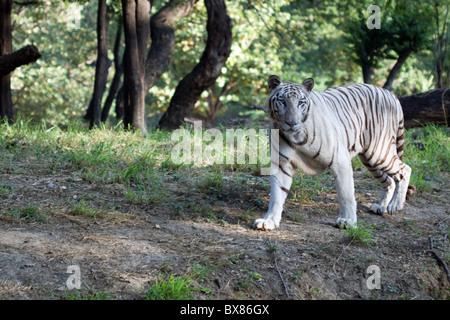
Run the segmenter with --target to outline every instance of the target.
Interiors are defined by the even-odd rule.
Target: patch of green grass
[[[209,195],[215,199],[218,200],[222,199],[228,196],[230,190],[225,187],[224,179],[221,171],[216,169],[212,172],[209,172],[209,168],[206,169],[206,175],[197,178],[196,183],[196,187],[200,189],[203,192]]]
[[[300,278],[304,275],[304,271],[302,270],[297,270],[292,276],[291,274],[291,278],[293,281],[297,281],[301,279]]]
[[[0,199],[3,198],[8,198],[9,195],[12,190],[12,185],[8,184],[3,184],[5,185],[0,185]]]
[[[308,292],[309,297],[313,300],[316,300],[320,291],[320,289],[318,288],[310,288]]]
[[[350,238],[350,242],[356,242],[370,247],[372,243],[376,242],[375,241],[373,233],[373,225],[366,226],[363,222],[359,221],[356,223],[351,227],[346,229],[344,234]]]
[[[270,241],[266,241],[268,242],[266,243],[269,249],[269,251],[274,252],[276,252],[278,250],[278,246],[275,244],[274,244],[269,240]]]
[[[305,214],[300,214],[290,213],[286,215],[288,216],[287,217],[292,220],[298,223],[304,223],[306,220]]]
[[[31,220],[44,222],[48,222],[48,217],[44,214],[40,213],[40,208],[37,206],[33,205],[29,205],[29,206],[23,208],[17,207],[12,208],[8,211],[15,219],[24,220]]]
[[[149,134],[149,137],[145,138],[134,132],[115,128],[111,129],[104,128],[100,129],[87,130],[83,124],[75,123],[65,130],[55,127],[47,128],[45,124],[34,124],[18,120],[13,126],[6,123],[0,125],[0,172],[17,171],[22,167],[15,161],[20,158],[20,163],[33,163],[33,170],[37,171],[41,170],[48,175],[63,169],[78,173],[83,179],[94,182],[131,184],[132,183],[152,183],[154,168],[159,158],[167,159],[167,154],[158,146],[166,142],[167,134]],[[46,165],[38,165],[38,160],[45,161]]]
[[[159,187],[151,186],[146,187],[148,188],[138,188],[136,191],[129,187],[127,190],[126,189],[123,193],[126,199],[130,202],[134,204],[141,205],[158,204],[162,203],[168,199],[167,193],[162,191]]]
[[[70,292],[66,290],[64,293],[64,299],[67,300],[110,300],[112,297],[112,295],[108,293],[101,292],[87,293],[81,293],[81,292],[77,290],[73,292]]]
[[[322,175],[310,176],[300,172],[299,172],[294,176],[291,187],[290,192],[292,201],[300,203],[305,203],[314,199],[314,197],[319,195],[325,188],[322,180],[331,178],[327,174]]]
[[[176,276],[172,274],[168,275],[170,268],[170,262],[163,264],[160,268],[160,270],[164,275],[158,277],[153,285],[152,285],[144,292],[144,299],[149,300],[191,300],[195,298],[194,295],[195,291],[210,292],[208,288],[201,286],[212,271],[222,266],[225,263],[220,263],[213,265],[209,265],[206,261],[208,257],[204,256],[205,261],[196,263],[191,267],[190,275],[184,275]]]
[[[237,286],[238,290],[243,290],[251,288],[254,285],[258,282],[262,281],[264,278],[261,274],[254,272],[248,272],[247,276],[242,279],[238,281]]]
[[[220,172],[218,171],[213,172],[215,173],[209,173],[206,175],[205,182],[205,186],[209,188],[217,188],[221,186],[223,182],[223,178]]]
[[[402,218],[401,224],[405,226],[411,226],[411,227],[416,225],[416,221],[409,219],[404,218],[403,220]]]
[[[247,223],[253,221],[254,219],[254,215],[253,217],[252,213],[256,208],[257,207],[253,207],[246,210],[242,213],[239,215],[239,219]]]
[[[149,287],[145,294],[144,298],[147,300],[191,300],[194,298],[193,293],[196,289],[194,288],[193,281],[191,277],[183,276],[175,276],[171,274],[168,279],[158,278],[154,284]]]
[[[441,184],[447,183],[447,177],[442,175],[442,172],[449,172],[450,166],[450,131],[446,127],[431,125],[418,129],[411,129],[406,131],[406,139],[405,152],[403,159],[412,169],[410,184],[416,186],[418,192],[429,191]]]
[[[91,208],[88,203],[84,200],[80,200],[80,201],[74,203],[70,206],[70,210],[69,213],[73,215],[80,216],[95,218],[102,216],[106,213],[102,211],[97,209]]]

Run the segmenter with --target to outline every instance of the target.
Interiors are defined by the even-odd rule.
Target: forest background
[[[226,2],[226,11],[231,20],[232,41],[229,56],[214,84],[202,92],[191,114],[212,124],[217,120],[238,117],[264,118],[263,113],[248,108],[256,104],[263,104],[267,94],[266,81],[269,74],[278,74],[284,81],[300,82],[309,76],[315,79],[315,90],[320,91],[332,86],[358,82],[367,82],[386,87],[398,95],[408,95],[450,85],[450,56],[447,51],[450,35],[448,26],[450,1],[347,1],[279,0],[274,1],[241,0]],[[16,69],[11,75],[11,93],[15,118],[30,119],[64,127],[77,119],[88,118],[87,110],[93,97],[98,55],[97,26],[99,1],[68,1],[40,0],[36,1],[15,1],[12,7],[12,47],[16,50],[26,45],[36,45],[42,57],[35,62]],[[152,17],[166,6],[177,7],[190,3],[169,22],[174,34],[173,54],[167,57],[167,66],[145,95],[145,103],[149,129],[156,128],[161,115],[167,110],[178,83],[198,64],[207,43],[207,9],[204,1],[187,1],[171,0],[166,2],[152,1],[151,11]],[[107,79],[102,97],[102,106],[108,98],[109,91],[114,99],[108,119],[115,124],[122,115],[120,109],[114,108],[122,84],[112,89],[113,79],[121,65],[125,46],[123,31],[122,7],[120,1],[107,0],[106,9]],[[368,8],[372,5],[379,6],[380,29],[369,29],[367,24],[373,13]],[[147,49],[152,47],[153,34]]]

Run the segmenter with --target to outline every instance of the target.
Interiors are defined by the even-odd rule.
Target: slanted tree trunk
[[[97,56],[94,87],[93,95],[90,107],[88,111],[88,115],[90,119],[90,129],[95,126],[99,127],[101,118],[101,108],[103,95],[106,87],[108,69],[107,46],[107,27],[108,25],[106,19],[107,9],[106,0],[99,0],[98,4],[97,25]]]
[[[151,18],[151,35],[152,43],[146,59],[145,70],[145,92],[149,92],[148,91],[168,68],[170,62],[173,54],[175,43],[175,33],[174,24],[177,19],[181,18],[190,12],[197,0],[189,0],[182,2],[178,0],[172,0],[163,7],[155,14]]]
[[[427,124],[448,125],[449,110],[450,104],[450,89],[437,89],[426,92],[415,94],[414,95],[398,97],[403,109],[405,124],[405,128],[418,127]]]
[[[386,81],[383,87],[384,88],[388,90],[391,90],[392,85],[400,70],[402,66],[406,61],[409,56],[412,52],[412,49],[410,49],[406,51],[401,53],[398,58],[395,64],[389,73]]]
[[[0,0],[0,56],[11,54],[12,50],[12,39],[11,20],[11,16],[13,0]],[[10,74],[6,74],[8,75],[0,76],[0,118],[7,118],[11,124],[13,120],[13,114],[11,93],[10,80]]]
[[[183,78],[178,85],[167,110],[163,115],[159,123],[159,128],[176,129],[181,125],[185,116],[191,113],[202,92],[214,84],[219,75],[231,51],[231,43],[232,39],[231,28],[231,21],[227,13],[226,6],[224,0],[205,0],[208,15],[207,28],[208,36],[205,50],[199,62],[190,73]]]
[[[124,124],[126,128],[130,127],[134,129],[139,130],[145,135],[147,132],[147,127],[145,107],[145,93],[144,89],[145,69],[145,56],[150,34],[150,2],[147,0],[122,0],[124,30],[126,47],[124,57]]]

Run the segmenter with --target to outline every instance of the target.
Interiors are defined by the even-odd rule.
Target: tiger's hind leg
[[[391,214],[403,209],[406,199],[407,194],[413,194],[415,190],[415,186],[409,186],[409,183],[411,175],[411,168],[402,161],[402,157],[404,152],[404,120],[402,119],[399,123],[399,128],[397,133],[396,142],[396,147],[393,165],[389,169],[388,173],[397,183],[396,189],[392,199],[388,206],[388,212]]]
[[[403,209],[406,199],[411,173],[411,168],[400,160],[398,158],[398,172],[390,174],[397,183],[395,191],[393,197],[388,206],[387,211],[392,214]]]
[[[395,193],[396,188],[396,184],[394,180],[386,173],[378,169],[371,166],[368,161],[366,157],[361,153],[359,156],[362,162],[366,167],[375,179],[376,179],[382,184],[383,188],[382,196],[378,203],[372,204],[370,210],[377,214],[385,214],[388,210],[388,206],[393,198]]]

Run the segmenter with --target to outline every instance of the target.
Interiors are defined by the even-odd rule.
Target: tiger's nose
[[[297,125],[299,123],[296,121],[291,121],[287,120],[284,122],[287,122],[285,123],[291,127],[293,127]]]

